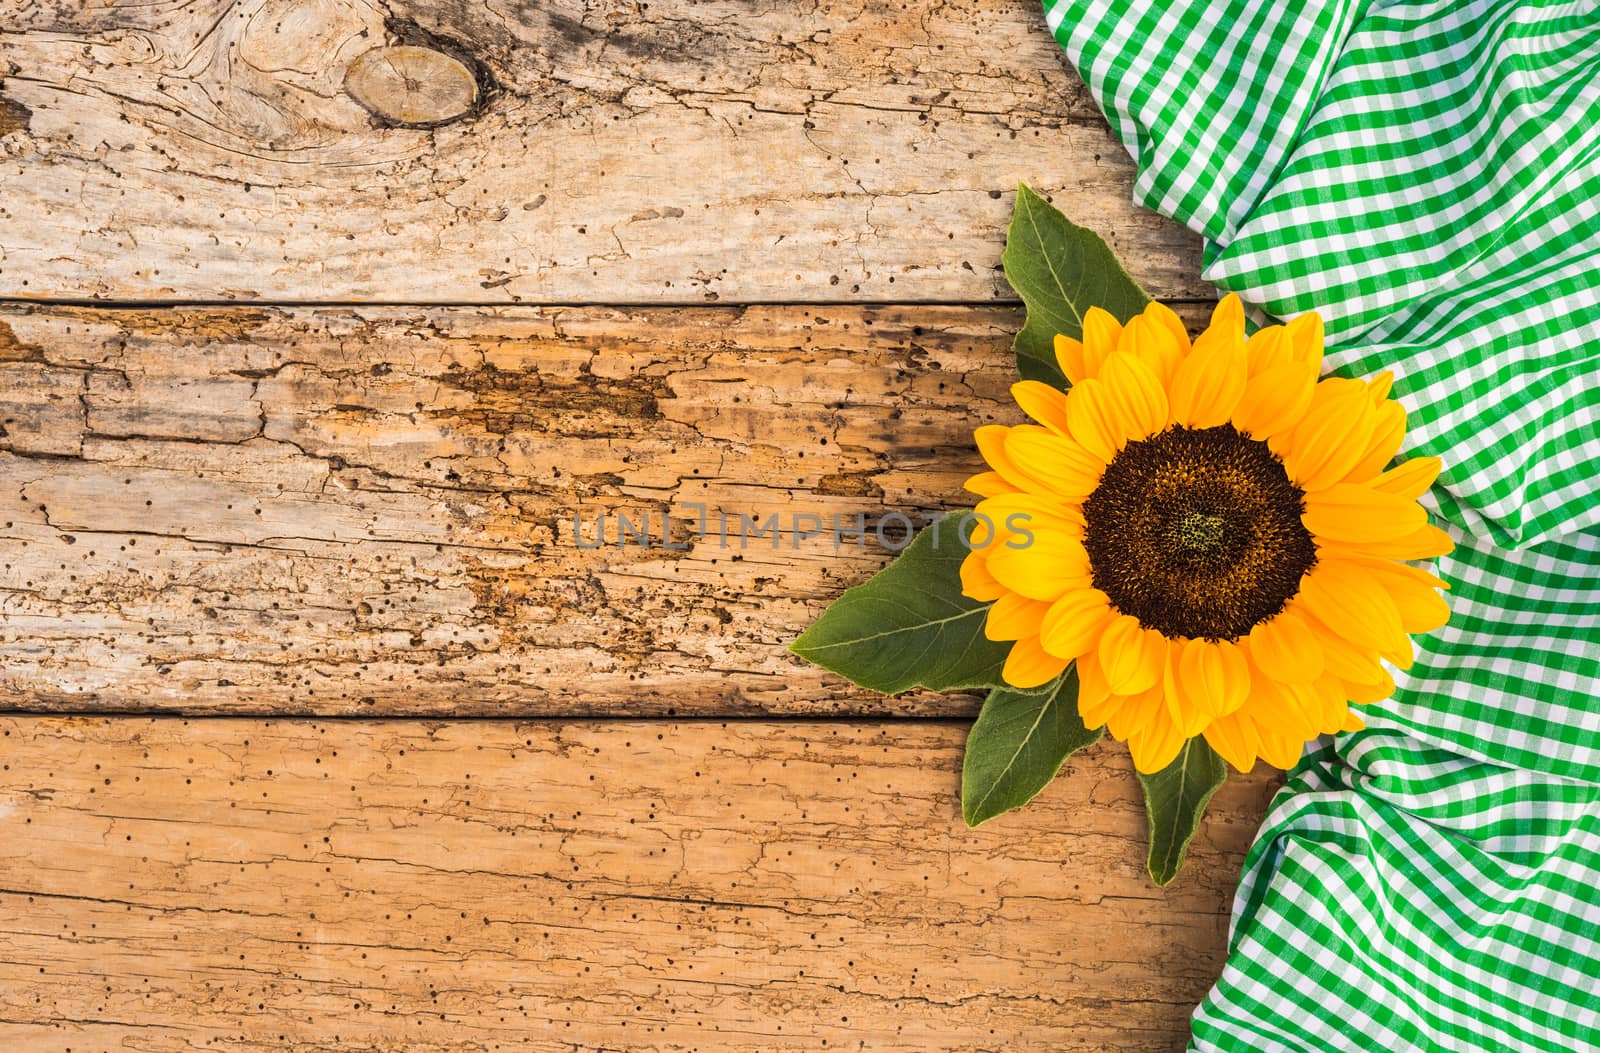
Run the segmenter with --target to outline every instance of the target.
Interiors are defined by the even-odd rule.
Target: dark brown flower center
[[[1304,493],[1290,481],[1280,459],[1264,444],[1225,425],[1202,429],[1176,427],[1146,440],[1131,442],[1113,459],[1097,488],[1085,502],[1086,538],[1095,586],[1107,594],[1116,608],[1166,636],[1234,640],[1283,609],[1317,558],[1312,536],[1301,522]]]

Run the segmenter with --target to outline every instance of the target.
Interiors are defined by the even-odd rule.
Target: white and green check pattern
[[[1389,369],[1410,415],[1405,454],[1438,454],[1446,463],[1431,505],[1458,543],[1438,569],[1451,584],[1452,622],[1423,639],[1392,700],[1366,709],[1369,727],[1308,752],[1275,803],[1245,867],[1224,975],[1194,1016],[1194,1051],[1600,1051],[1600,1],[1508,0],[1045,0],[1047,21],[1139,165],[1135,199],[1191,226],[1206,238],[1204,277],[1240,295],[1264,319],[1316,309],[1327,322],[1329,369],[1354,377]]]

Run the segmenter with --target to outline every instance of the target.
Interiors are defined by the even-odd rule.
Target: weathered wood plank
[[[0,224],[0,295],[12,297],[440,302],[758,302],[986,300],[1007,294],[996,270],[1013,187],[1025,180],[1110,235],[1148,288],[1164,297],[1202,296],[1197,239],[1129,202],[1130,163],[1045,28],[1037,0],[647,4],[558,0],[549,3],[203,0],[157,4],[0,0]],[[431,64],[409,51],[362,56],[392,44],[435,53]]]
[[[1231,887],[1275,781],[1264,772],[1230,781],[1213,802],[1184,875],[1164,892],[1141,870],[1144,830],[1137,783],[1122,749],[1102,745],[1082,755],[1030,809],[970,832],[961,826],[956,798],[962,726],[918,721],[871,726],[802,722],[548,724],[11,718],[0,722],[7,761],[0,788],[8,836],[1,840],[0,1041],[7,1049],[294,1050],[908,1050],[1180,1050],[1189,1010],[1220,970]]]
[[[917,522],[964,504],[961,482],[980,467],[970,433],[980,423],[1021,419],[1008,395],[1016,311],[1005,307],[779,308],[665,309],[228,309],[168,311],[14,308],[0,311],[0,687],[12,706],[71,710],[160,708],[263,713],[598,714],[783,712],[972,713],[970,697],[874,697],[787,655],[783,648],[846,586],[862,580],[890,557],[871,530],[898,544],[902,514]],[[616,545],[619,513],[651,524],[653,547]],[[741,515],[762,526],[777,514],[782,534],[740,539]],[[832,535],[866,517],[867,538]],[[699,538],[697,504],[706,507],[711,532]]]

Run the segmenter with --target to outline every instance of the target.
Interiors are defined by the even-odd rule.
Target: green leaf
[[[1020,375],[1065,389],[1068,383],[1056,362],[1054,339],[1057,334],[1081,339],[1083,317],[1090,306],[1099,306],[1124,322],[1144,309],[1149,299],[1098,235],[1067,220],[1063,214],[1024,185],[1020,185],[1003,255],[1004,275],[1027,307],[1026,323],[1015,339],[1014,348]]]
[[[1148,869],[1156,884],[1165,885],[1174,879],[1182,865],[1189,845],[1197,830],[1206,805],[1227,776],[1223,759],[1198,735],[1187,742],[1172,763],[1152,775],[1140,775],[1145,797],[1149,834]]]
[[[1005,686],[990,693],[968,736],[962,772],[962,813],[968,826],[975,826],[1004,812],[1026,804],[1054,779],[1068,755],[1100,739],[1101,729],[1086,729],[1077,712],[1078,679],[1074,667],[1043,688],[1025,692]]]
[[[1011,644],[987,640],[982,629],[991,603],[980,603],[962,596],[959,569],[969,550],[965,540],[976,521],[960,525],[954,519],[924,528],[894,562],[866,582],[846,591],[818,620],[790,645],[789,651],[870,689],[892,694],[920,686],[936,690],[1001,686],[1001,670]]]

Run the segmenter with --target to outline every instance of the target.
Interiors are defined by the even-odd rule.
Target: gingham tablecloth
[[[1275,319],[1316,308],[1327,322],[1329,369],[1353,377],[1390,369],[1411,416],[1403,455],[1436,454],[1445,461],[1431,504],[1458,544],[1438,570],[1452,584],[1450,625],[1424,638],[1393,699],[1365,709],[1368,728],[1309,750],[1268,815],[1242,875],[1224,975],[1193,1017],[1193,1051],[1600,1050],[1600,3],[1325,0],[1046,0],[1047,21],[1140,167],[1134,197],[1205,236],[1204,276]]]

